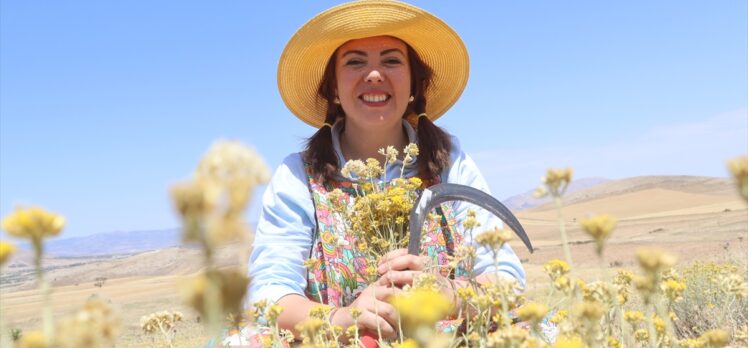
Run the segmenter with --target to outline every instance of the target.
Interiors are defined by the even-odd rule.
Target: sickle
[[[410,237],[408,251],[410,254],[417,255],[420,253],[420,246],[421,232],[427,214],[442,203],[449,201],[465,201],[476,205],[489,211],[498,217],[512,229],[523,242],[531,253],[534,251],[529,238],[520,223],[507,207],[490,195],[482,191],[472,187],[464,185],[444,183],[435,185],[423,190],[419,197],[417,204],[412,209],[410,215]]]

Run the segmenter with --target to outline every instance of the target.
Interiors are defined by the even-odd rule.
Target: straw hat
[[[469,60],[466,48],[457,33],[440,19],[418,7],[396,1],[362,0],[335,6],[317,15],[300,28],[288,42],[280,58],[278,68],[278,87],[283,100],[291,112],[308,124],[317,128],[323,126],[328,102],[317,94],[326,64],[336,49],[348,40],[385,35],[396,37],[410,45],[433,71],[433,77],[425,96],[427,102],[426,113],[431,120],[435,120],[447,111],[459,98],[467,83],[469,72]]]

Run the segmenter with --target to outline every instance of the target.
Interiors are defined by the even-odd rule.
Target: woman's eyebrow
[[[391,48],[393,49],[388,49],[381,52],[380,55],[381,56],[383,56],[390,53],[396,52],[401,54],[402,55],[406,55],[400,49],[396,48]]]
[[[346,52],[340,57],[342,58],[346,56],[351,54],[355,54],[365,56],[367,56],[367,53],[363,51],[359,50],[351,50]]]

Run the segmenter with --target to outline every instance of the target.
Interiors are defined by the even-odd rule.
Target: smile
[[[360,96],[358,98],[367,103],[383,103],[387,101],[391,98],[391,96],[387,94],[364,94]]]

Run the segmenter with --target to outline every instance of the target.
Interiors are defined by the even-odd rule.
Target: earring
[[[339,106],[340,102],[340,99],[336,96],[333,101],[334,104],[338,104]]]
[[[409,103],[413,102],[414,100],[414,96],[411,95],[409,98]]]

